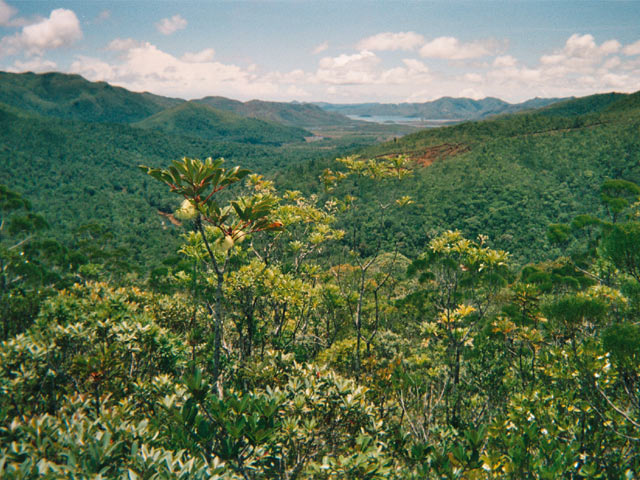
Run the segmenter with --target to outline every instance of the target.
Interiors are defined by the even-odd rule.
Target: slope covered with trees
[[[290,127],[276,123],[244,117],[193,102],[186,102],[175,107],[160,112],[134,124],[140,128],[157,129],[173,134],[198,137],[210,140],[223,139],[242,143],[279,145],[285,143],[299,142],[304,141],[305,137],[311,137],[311,133],[300,128]]]
[[[442,119],[459,121],[466,120],[478,120],[483,118],[500,114],[514,113],[525,110],[530,110],[543,107],[557,102],[562,99],[551,98],[547,99],[536,98],[517,104],[511,104],[499,99],[490,97],[479,100],[467,98],[458,98],[444,97],[433,101],[417,103],[383,104],[379,103],[347,104],[316,103],[317,105],[328,112],[340,113],[344,115],[373,116],[371,115],[414,117],[418,119]]]
[[[18,74],[0,72],[0,103],[10,105],[31,112],[46,116],[95,122],[129,123],[140,120],[156,113],[184,102],[184,100],[164,97],[146,93],[135,93],[119,87],[114,87],[104,82],[90,82],[78,75],[63,74],[54,72],[43,74],[26,73]]]
[[[42,117],[0,104],[0,182],[29,197],[35,208],[46,216],[52,228],[50,234],[56,238],[71,241],[76,230],[84,225],[95,223],[102,225],[128,259],[139,266],[152,262],[159,262],[176,248],[175,235],[169,241],[161,238],[162,228],[171,233],[176,228],[167,217],[176,207],[175,201],[137,172],[136,166],[143,163],[160,165],[169,156],[178,157],[188,151],[195,156],[223,157],[246,166],[268,172],[288,164],[323,156],[335,149],[336,145],[328,145],[326,150],[314,150],[302,142],[284,147],[244,142],[236,138],[221,137],[211,140],[158,130],[137,128],[124,124],[86,122]]]
[[[424,247],[430,236],[451,228],[459,229],[472,239],[483,233],[510,251],[518,263],[549,258],[560,253],[547,240],[545,233],[547,224],[568,221],[576,215],[602,211],[598,187],[608,178],[621,178],[640,183],[640,109],[637,104],[638,94],[628,95],[608,94],[575,100],[530,113],[505,116],[480,122],[469,122],[450,127],[424,130],[362,151],[364,157],[382,158],[403,154],[413,163],[414,176],[403,184],[403,191],[415,200],[401,218],[387,220],[387,233],[403,231],[407,252],[417,252]],[[373,220],[378,205],[388,203],[393,195],[388,189],[375,186],[373,182],[361,187],[362,208],[358,215]],[[322,168],[337,169],[336,165],[330,162],[307,173],[314,179]],[[286,172],[277,178],[290,189],[296,187]]]
[[[640,185],[624,180],[608,180],[599,187],[604,215],[579,216],[549,229],[549,238],[559,246],[561,257],[520,267],[500,245],[483,236],[468,238],[453,229],[433,236],[419,253],[408,257],[399,252],[400,231],[389,246],[363,241],[384,234],[388,219],[401,218],[413,203],[402,187],[414,175],[407,157],[345,158],[323,180],[333,198],[326,201],[294,191],[278,191],[270,181],[238,167],[226,167],[221,161],[184,158],[162,167],[142,167],[147,174],[183,202],[176,214],[184,223],[180,261],[143,279],[129,277],[116,284],[95,271],[42,265],[43,271],[59,269],[58,281],[29,274],[23,267],[27,260],[37,260],[40,221],[29,215],[29,202],[8,188],[0,189],[0,205],[6,230],[1,230],[2,294],[32,298],[45,283],[52,289],[40,302],[31,324],[14,325],[20,301],[2,315],[4,340],[0,347],[0,474],[5,478],[100,476],[108,478],[332,479],[541,478],[632,478],[640,466],[638,380],[640,364],[638,212]],[[348,222],[348,211],[362,212],[360,188],[346,195],[338,187],[345,182],[364,187],[371,181],[393,193],[393,202],[378,205],[373,221]],[[571,252],[572,242],[586,248]]]
[[[31,108],[0,104],[0,478],[256,479],[633,478],[640,469],[640,169],[640,94],[580,98],[539,111],[424,131],[375,146],[324,141],[279,146],[199,137],[180,128],[169,131],[107,121],[39,115]]]
[[[221,97],[206,97],[195,101],[218,109],[232,112],[247,117],[277,122],[285,125],[306,128],[352,125],[359,123],[336,113],[327,112],[315,105],[306,103],[269,102],[257,100],[253,100],[246,102],[241,102]]]

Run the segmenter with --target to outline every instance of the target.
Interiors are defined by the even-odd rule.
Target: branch
[[[205,245],[207,251],[210,257],[215,271],[218,276],[222,273],[218,265],[218,263],[207,239],[203,228],[200,214],[199,213],[196,219],[196,225]]]
[[[623,411],[614,404],[608,397],[602,389],[598,386],[597,382],[593,382],[596,389],[602,396],[611,407],[633,425],[637,428],[640,428],[640,423],[637,422],[631,419],[628,414]]]

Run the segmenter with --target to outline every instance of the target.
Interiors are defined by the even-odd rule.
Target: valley
[[[211,96],[189,100],[135,92],[70,74],[0,73],[0,478],[295,479],[411,479],[633,478],[640,467],[639,429],[640,309],[640,94],[605,93],[576,98],[535,99],[522,103],[445,97],[433,102],[393,104],[347,104],[247,101]]]

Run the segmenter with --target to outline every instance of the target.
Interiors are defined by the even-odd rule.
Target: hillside
[[[533,99],[517,104],[510,104],[502,100],[490,97],[480,100],[475,100],[467,98],[458,98],[444,97],[434,101],[419,103],[383,104],[379,103],[351,104],[341,104],[319,103],[315,104],[324,110],[345,115],[370,116],[392,116],[413,117],[417,119],[436,120],[475,120],[503,113],[510,113],[542,107],[559,101],[559,99]]]
[[[638,128],[640,95],[605,94],[565,101],[535,111],[414,133],[377,146],[365,147],[391,131],[360,130],[358,126],[339,127],[338,138],[304,143],[305,130],[245,117],[195,102],[182,102],[164,109],[170,100],[95,84],[74,76],[24,74],[28,84],[0,90],[2,96],[21,90],[24,107],[0,105],[0,182],[29,195],[36,208],[52,221],[54,235],[71,239],[74,227],[97,220],[119,235],[116,242],[131,249],[136,262],[163,257],[149,252],[171,252],[173,247],[158,242],[157,225],[172,228],[158,212],[170,213],[176,206],[149,188],[135,168],[139,163],[162,165],[182,156],[221,157],[264,174],[274,175],[281,186],[310,193],[319,190],[318,178],[324,168],[333,166],[332,159],[360,148],[361,155],[375,157],[404,153],[415,162],[414,176],[402,186],[415,202],[402,217],[389,219],[388,241],[405,225],[412,225],[403,247],[407,253],[420,250],[434,232],[457,227],[469,235],[487,234],[520,260],[548,258],[556,252],[546,241],[546,225],[600,209],[598,187],[606,177],[640,181]],[[105,116],[87,114],[91,120],[50,118],[71,99],[77,86],[92,91],[104,101],[117,98],[111,106],[102,110],[111,118],[137,118],[143,114],[121,109],[140,105],[145,114],[156,108],[158,112],[133,124],[102,123]],[[363,191],[372,219],[375,204],[395,195],[391,189],[370,184]],[[138,222],[124,221],[131,208],[141,212]],[[257,105],[218,98],[218,104]],[[7,74],[1,77],[5,81],[20,77]],[[47,117],[32,113],[39,107]],[[151,246],[141,243],[143,237]]]
[[[520,261],[542,260],[558,253],[547,241],[546,230],[548,224],[568,221],[579,214],[601,211],[599,187],[606,178],[620,178],[640,183],[640,108],[637,93],[632,95],[607,94],[572,100],[531,113],[501,116],[495,119],[421,131],[378,146],[365,148],[360,153],[364,158],[405,154],[414,162],[414,176],[403,183],[402,192],[394,191],[393,186],[370,183],[361,186],[367,217],[374,221],[377,204],[389,201],[400,193],[412,196],[414,202],[400,218],[390,219],[388,226],[388,239],[393,238],[393,233],[414,226],[406,233],[405,244],[407,252],[420,251],[433,233],[452,228],[458,228],[471,238],[484,233]],[[286,173],[279,178],[289,187],[293,186]],[[330,162],[317,168],[340,168]],[[312,177],[321,173],[312,171],[307,174]],[[583,115],[574,112],[590,112]]]
[[[186,102],[176,106],[160,112],[134,124],[140,128],[157,129],[173,134],[193,136],[210,140],[223,139],[245,143],[260,144],[271,144],[275,145],[293,142],[301,142],[313,134],[300,128],[286,126],[273,122],[244,117],[203,104],[192,102]]]
[[[379,145],[357,136],[270,145],[263,142],[298,130],[187,102],[167,108],[136,124],[60,119],[0,102],[0,479],[94,478],[378,480],[632,478],[640,469],[640,388],[640,221],[640,92],[632,95],[600,95],[572,100],[550,108],[420,131]],[[184,157],[227,157],[227,162]],[[238,165],[265,175],[251,176]]]
[[[0,183],[28,196],[37,212],[43,214],[51,226],[50,235],[71,243],[78,227],[92,223],[102,224],[113,238],[110,243],[125,250],[125,256],[139,266],[157,263],[176,252],[178,230],[158,212],[172,213],[179,204],[137,169],[138,164],[163,165],[182,156],[225,158],[230,165],[238,164],[262,173],[284,168],[287,164],[304,162],[309,159],[337,155],[336,145],[325,144],[323,149],[302,143],[284,147],[218,138],[213,140],[167,132],[157,129],[145,129],[123,124],[106,124],[44,117],[0,103]],[[255,120],[249,125],[263,125]]]
[[[185,100],[163,97],[147,93],[135,93],[119,87],[115,87],[103,82],[90,82],[78,75],[55,73],[38,74],[30,73],[17,74],[0,72],[0,103],[14,106],[23,110],[47,116],[66,119],[74,119],[92,122],[131,123],[142,119],[168,108],[181,104]]]
[[[629,96],[624,94],[614,93],[601,94],[563,101],[557,103],[549,106],[539,112],[544,115],[560,117],[572,117],[581,115],[596,114],[603,112],[611,108],[615,109],[618,104]]]
[[[206,104],[215,108],[235,113],[242,116],[281,123],[285,125],[307,128],[315,128],[319,127],[351,125],[358,123],[342,115],[325,111],[314,104],[304,103],[268,102],[257,100],[252,100],[245,103],[221,97],[206,97],[195,102]]]

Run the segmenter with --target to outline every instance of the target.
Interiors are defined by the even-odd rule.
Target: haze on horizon
[[[386,103],[430,101],[443,96],[479,98],[490,96],[516,103],[533,97],[581,96],[609,91],[630,92],[640,90],[640,9],[635,1],[382,1],[240,1],[236,2],[172,1],[60,1],[0,0],[0,71],[56,71],[79,74],[92,81],[101,80],[133,90],[189,99],[217,95],[243,100],[324,101],[335,103],[381,102]]]

